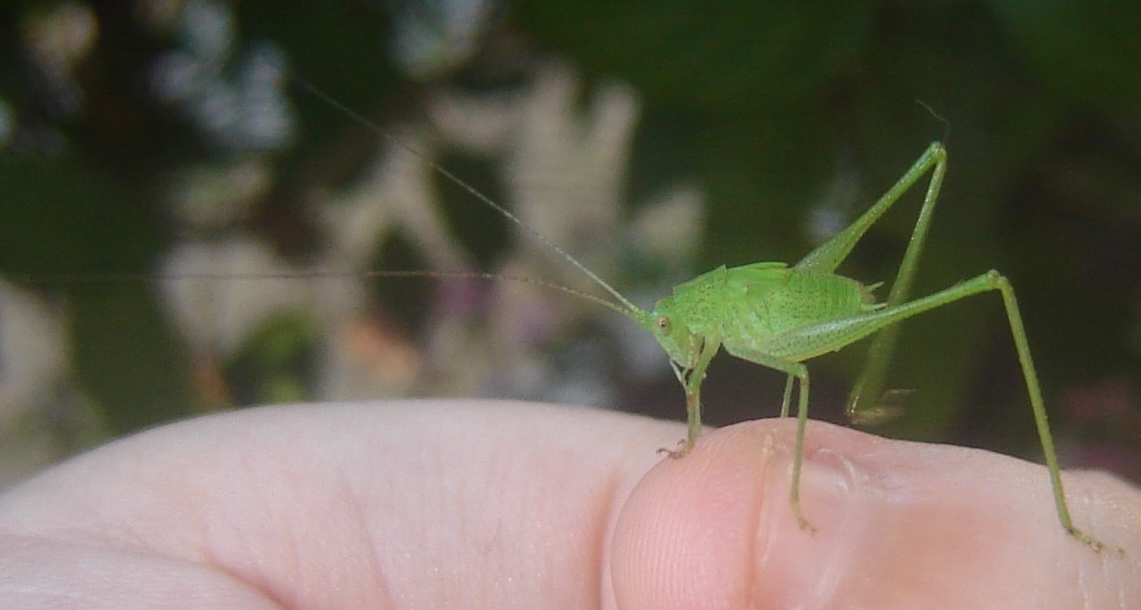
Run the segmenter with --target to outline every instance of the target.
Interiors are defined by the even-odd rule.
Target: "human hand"
[[[673,446],[684,431],[682,425],[599,411],[517,403],[456,401],[266,407],[191,420],[144,432],[68,461],[0,495],[0,608],[588,608],[1075,608],[1139,607],[1141,600],[1141,492],[1105,474],[1069,472],[1064,479],[1075,522],[1087,532],[1123,550],[1095,552],[1065,534],[1056,519],[1046,468],[1000,455],[957,447],[891,441],[819,422],[809,422],[802,492],[804,511],[818,531],[800,530],[787,500],[795,420],[759,420],[709,432],[683,460],[661,459],[654,450]]]

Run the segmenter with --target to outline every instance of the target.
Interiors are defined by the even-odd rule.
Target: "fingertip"
[[[645,476],[631,494],[621,512],[615,531],[612,553],[612,574],[619,608],[672,608],[718,606],[717,601],[743,600],[745,584],[748,580],[747,560],[753,553],[751,533],[755,531],[762,485],[756,451],[751,444],[737,439],[731,428],[705,435],[686,456],[680,459],[665,458]]]
[[[830,607],[836,604],[886,608],[923,606],[988,608],[1064,607],[1109,595],[1125,586],[1119,572],[1095,566],[1125,563],[1113,554],[1095,552],[1068,535],[1058,524],[1047,474],[1042,466],[979,450],[889,440],[818,422],[809,422],[801,484],[802,511],[816,531],[799,528],[789,497],[796,421],[764,420],[725,428],[703,436],[689,455],[680,460],[663,460],[640,481],[623,508],[616,526],[611,557],[614,594],[620,608],[677,608]]]
[[[846,531],[836,523],[854,518],[847,508],[850,487],[847,473],[835,459],[820,455],[803,465],[801,497],[811,529],[801,528],[790,503],[792,436],[770,422],[735,426],[707,434],[684,459],[662,461],[638,484],[623,509],[616,528],[612,560],[613,580],[619,608],[739,608],[796,605],[809,596],[819,597],[835,577],[834,549],[844,547],[836,533]]]

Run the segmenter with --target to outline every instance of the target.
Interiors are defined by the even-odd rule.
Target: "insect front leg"
[[[701,432],[701,409],[700,392],[709,364],[720,348],[720,342],[712,339],[704,339],[701,344],[700,352],[691,367],[682,367],[672,360],[670,364],[686,392],[687,424],[687,437],[679,443],[680,448],[673,450],[659,449],[659,453],[665,452],[670,458],[681,458],[691,450]]]

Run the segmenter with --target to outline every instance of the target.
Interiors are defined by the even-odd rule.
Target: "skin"
[[[654,449],[673,446],[685,431],[683,425],[593,410],[504,402],[401,402],[267,407],[196,419],[147,431],[70,460],[0,495],[0,607],[6,608],[642,608],[1135,608],[1141,596],[1141,491],[1103,473],[1066,473],[1074,519],[1098,538],[1120,547],[1094,553],[1059,527],[1045,467],[1000,455],[966,448],[893,441],[818,422],[810,422],[800,497],[818,532],[800,530],[787,498],[796,424],[791,418],[754,421],[709,432],[683,460],[662,459]]]

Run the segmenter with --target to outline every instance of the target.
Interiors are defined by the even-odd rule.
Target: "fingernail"
[[[844,577],[842,568],[848,565],[861,522],[853,513],[853,498],[858,472],[850,462],[832,451],[822,449],[806,457],[801,469],[800,500],[803,514],[813,529],[801,528],[790,501],[792,462],[791,450],[785,459],[774,458],[767,474],[771,482],[765,485],[767,495],[757,531],[756,599],[783,600],[790,607],[831,599]]]

